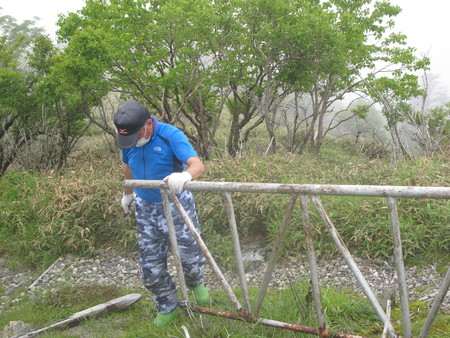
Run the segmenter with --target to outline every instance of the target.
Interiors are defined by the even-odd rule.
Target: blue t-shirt
[[[133,179],[156,180],[161,180],[167,176],[175,172],[182,172],[188,159],[192,157],[197,157],[197,154],[188,140],[182,131],[175,127],[165,123],[159,122],[152,116],[154,128],[153,134],[148,143],[141,147],[136,147],[122,150],[122,161],[130,167],[132,173]],[[142,189],[136,188],[135,191],[138,196],[144,200],[152,202],[162,202],[160,189]]]

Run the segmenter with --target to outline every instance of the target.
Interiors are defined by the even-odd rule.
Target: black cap
[[[123,104],[116,113],[114,119],[114,123],[118,131],[118,146],[122,149],[129,149],[135,146],[139,138],[140,129],[144,126],[145,122],[151,117],[148,109],[135,100],[130,100]]]

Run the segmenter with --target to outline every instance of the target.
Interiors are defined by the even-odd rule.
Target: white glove
[[[123,196],[121,200],[121,204],[124,211],[126,215],[130,213],[130,206],[134,199],[134,193],[128,194],[123,193]]]
[[[169,190],[174,193],[180,193],[183,189],[185,183],[190,181],[192,180],[192,176],[186,171],[179,173],[173,173],[170,175],[164,178],[164,180],[169,186]]]

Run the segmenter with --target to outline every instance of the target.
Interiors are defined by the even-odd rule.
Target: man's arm
[[[164,181],[167,182],[170,190],[175,193],[181,193],[184,187],[185,183],[197,178],[202,174],[205,169],[203,164],[198,157],[191,157],[186,161],[187,167],[186,171],[180,173],[180,172],[173,173],[165,178],[164,177]]]
[[[190,157],[187,161],[187,167],[186,171],[192,176],[192,179],[196,179],[200,177],[203,172],[204,172],[205,168],[201,160],[197,157]]]
[[[125,214],[128,215],[130,212],[130,206],[134,199],[134,195],[133,193],[134,189],[125,187],[123,195],[121,200],[121,204]],[[126,164],[124,171],[124,175],[125,179],[132,179],[132,173],[130,168],[128,164]]]
[[[125,166],[124,173],[124,177],[126,180],[130,180],[134,178],[133,177],[132,174],[131,169],[127,163]],[[124,193],[127,194],[132,194],[134,190],[135,189],[126,187],[124,190]]]

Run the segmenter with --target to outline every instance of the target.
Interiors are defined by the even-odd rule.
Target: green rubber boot
[[[204,284],[201,284],[196,287],[192,288],[190,288],[193,292],[194,293],[194,297],[196,301],[197,305],[202,306],[208,304],[208,303],[210,299],[209,293]]]
[[[159,313],[158,314],[155,318],[153,324],[154,322],[154,326],[159,327],[163,327],[167,326],[170,322],[178,316],[179,312],[178,313],[178,308],[167,314],[163,314]]]

